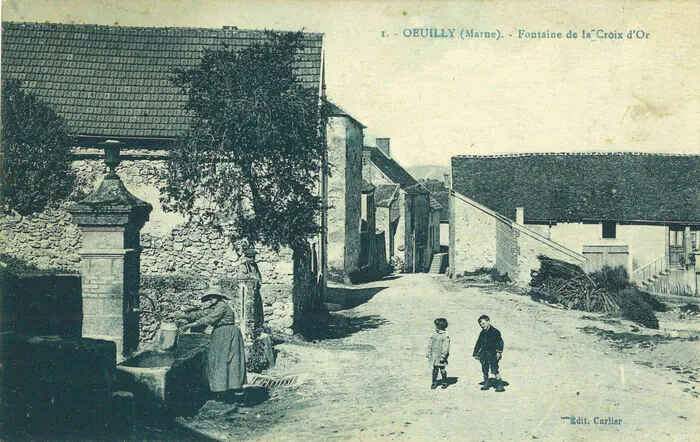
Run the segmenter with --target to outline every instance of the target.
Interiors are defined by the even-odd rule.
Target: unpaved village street
[[[533,301],[527,296],[508,293],[489,283],[469,283],[426,274],[397,275],[381,281],[345,289],[337,287],[329,289],[336,300],[348,292],[343,310],[333,313],[333,328],[329,337],[313,343],[297,342],[278,343],[278,366],[267,374],[271,376],[298,375],[301,381],[297,386],[270,388],[268,399],[256,405],[238,406],[218,415],[201,411],[197,416],[178,418],[179,423],[209,437],[221,440],[441,440],[697,440],[700,405],[696,391],[698,372],[698,320],[679,320],[676,311],[659,315],[662,331],[639,329],[630,322],[582,312],[557,309]],[[506,343],[500,370],[508,384],[504,393],[480,390],[480,364],[470,356],[479,331],[477,317],[488,313]],[[437,317],[448,318],[451,350],[447,372],[453,383],[446,389],[430,390],[431,369],[424,354]],[[617,425],[594,424],[595,418],[620,420]],[[586,419],[587,424],[571,424],[571,417]]]

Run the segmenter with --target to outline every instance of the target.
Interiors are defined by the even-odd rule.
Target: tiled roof
[[[335,116],[337,117],[342,116],[346,117],[350,119],[363,128],[367,127],[360,122],[350,114],[340,107],[334,103],[328,100],[329,110],[329,116]]]
[[[404,189],[407,194],[430,194],[428,190],[421,184],[420,183],[416,183],[416,184],[409,186]]]
[[[240,49],[265,39],[264,31],[234,29],[114,27],[110,26],[3,22],[2,38],[2,76],[21,80],[24,87],[38,95],[64,118],[73,132],[79,135],[117,137],[174,138],[187,128],[188,116],[183,108],[187,97],[169,81],[174,68],[192,68],[198,63],[206,48]],[[295,68],[299,79],[305,86],[318,90],[321,72],[322,34],[306,33],[304,37],[304,49],[299,52]]]
[[[441,214],[440,218],[441,222],[449,222],[449,190],[443,181],[432,179],[427,179],[420,182],[430,191],[431,199],[433,199],[440,205]]]
[[[376,186],[375,197],[376,205],[380,207],[387,207],[398,191],[399,186],[395,184],[382,184]]]
[[[372,163],[378,168],[393,182],[400,185],[400,186],[404,190],[419,183],[401,166],[391,158],[387,157],[381,150],[375,147],[368,147],[366,146],[363,148],[370,151]]]
[[[452,173],[454,190],[510,218],[515,218],[515,207],[524,207],[525,219],[529,221],[597,221],[604,220],[662,222],[700,222],[700,156],[622,153],[596,153],[592,154],[535,154],[492,156],[460,156],[452,158]]]
[[[430,209],[435,211],[440,210],[444,207],[432,196],[431,195],[429,199]]]

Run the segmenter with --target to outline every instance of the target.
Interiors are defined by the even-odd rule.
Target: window
[[[672,228],[669,232],[670,238],[669,237],[669,242],[671,246],[683,246],[684,244],[684,231],[682,230],[676,230]]]
[[[604,238],[608,238],[612,239],[616,238],[616,222],[612,221],[603,221],[602,224],[602,237]]]

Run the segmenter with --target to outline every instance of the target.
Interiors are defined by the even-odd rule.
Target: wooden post
[[[412,273],[416,273],[416,238],[415,231],[416,230],[412,231]]]
[[[245,282],[242,282],[239,287],[240,291],[240,306],[241,316],[239,320],[239,323],[242,335],[244,338],[246,335],[246,286]]]
[[[689,269],[690,265],[689,266],[690,260],[690,254],[692,253],[691,242],[691,231],[690,226],[685,226],[683,238],[684,244],[684,256],[683,260],[685,269]]]

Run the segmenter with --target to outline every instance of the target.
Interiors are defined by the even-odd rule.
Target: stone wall
[[[154,205],[150,220],[141,231],[141,273],[143,277],[184,275],[200,277],[210,283],[234,275],[241,259],[229,240],[212,227],[194,224],[177,215],[164,212],[159,200],[159,174],[165,164],[165,159],[154,159],[150,151],[126,151],[122,162],[116,170],[128,190],[137,197]],[[75,273],[80,272],[81,233],[65,210],[67,203],[59,207],[25,217],[16,214],[0,217],[0,250],[5,254],[41,269]],[[294,313],[293,291],[294,269],[290,249],[278,253],[260,247],[257,258],[263,279],[262,292],[266,321],[272,330],[279,333],[291,333]],[[78,193],[87,194],[97,187],[105,171],[102,159],[88,159],[75,160],[73,166],[76,170],[82,187]],[[158,300],[163,303],[178,303],[177,299],[170,300],[166,297]],[[315,294],[305,290],[305,296],[313,298]],[[300,277],[316,279],[312,274]]]
[[[496,242],[496,254],[495,267],[500,274],[507,274],[512,280],[518,271],[518,243],[511,223],[505,220],[494,218],[495,222]]]
[[[496,266],[497,246],[497,228],[498,224],[496,218],[487,211],[478,206],[470,204],[462,198],[453,196],[450,206],[450,242],[449,246],[450,254],[450,273],[456,275],[461,275],[465,272],[470,272],[480,268],[490,268]]]
[[[451,274],[458,275],[478,269],[495,267],[502,274],[507,274],[514,283],[521,286],[527,286],[531,279],[531,270],[539,270],[540,262],[537,257],[541,255],[579,265],[587,260],[583,256],[530,230],[475,202],[456,193],[452,198],[450,209],[450,266]]]
[[[431,259],[433,253],[437,253],[440,252],[440,224],[441,210],[431,210],[430,212],[429,233],[431,249]]]
[[[558,244],[553,242],[523,226],[512,223],[509,227],[511,232],[507,232],[507,227],[503,228],[504,236],[509,234],[512,243],[501,250],[507,256],[501,257],[499,253],[498,261],[506,264],[502,269],[497,267],[500,273],[508,273],[509,277],[517,284],[523,286],[529,286],[532,270],[539,270],[541,263],[537,256],[545,256],[581,266],[586,261],[585,257]]]
[[[328,156],[331,173],[328,183],[328,197],[330,208],[328,212],[328,261],[329,273],[344,279],[349,275],[357,271],[359,267],[360,240],[361,198],[362,174],[362,151],[363,135],[362,126],[346,116],[330,117],[327,127]]]
[[[376,225],[378,232],[385,232],[384,239],[384,246],[385,250],[384,254],[388,259],[389,249],[390,251],[389,236],[390,231],[389,210],[391,210],[387,207],[378,206],[375,213]]]
[[[71,215],[64,210],[58,209],[51,209],[43,212],[24,217],[17,214],[11,214],[0,218],[0,252],[42,269],[53,269],[58,272],[79,273],[80,258],[78,251],[80,247],[81,237],[80,231],[72,221]]]
[[[432,253],[429,243],[429,223],[430,219],[429,198],[429,194],[416,193],[410,194],[405,195],[406,203],[404,216],[406,231],[405,239],[406,243],[406,252],[405,259],[410,272],[412,270],[414,255],[415,252],[415,272],[424,272],[428,270]],[[415,246],[416,250],[413,250],[412,235],[415,235]]]

